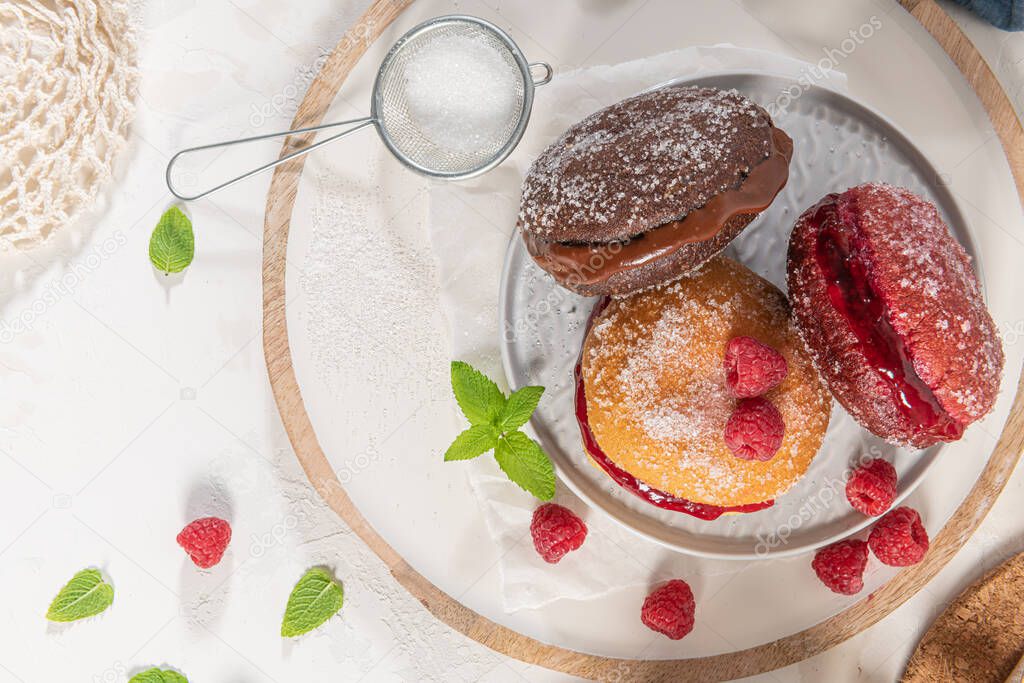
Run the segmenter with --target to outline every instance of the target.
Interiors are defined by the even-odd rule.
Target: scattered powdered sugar
[[[679,349],[696,348],[700,342],[693,333],[704,328],[692,324],[702,313],[701,308],[706,304],[716,308],[725,316],[730,315],[730,302],[703,302],[684,300],[665,310],[649,330],[649,336],[638,352],[630,355],[618,378],[627,388],[635,411],[648,436],[659,443],[670,444],[686,440],[709,439],[721,433],[728,415],[726,407],[733,402],[725,394],[724,376],[718,381],[703,375],[699,366],[704,359],[698,354],[679,354]],[[671,395],[666,397],[661,389],[663,372],[668,368],[685,373],[694,380],[688,383],[687,396]],[[704,400],[692,401],[693,396],[701,396]]]
[[[334,395],[372,393],[373,399],[344,402],[345,410],[335,412],[332,428],[342,424],[359,425],[346,432],[346,444],[354,450],[365,438],[365,462],[351,453],[328,453],[343,485],[356,477],[380,481],[401,457],[409,457],[408,445],[399,439],[387,440],[404,419],[399,407],[411,396],[445,396],[449,393],[448,346],[436,326],[424,321],[439,314],[436,260],[424,243],[421,220],[407,197],[390,197],[387,189],[329,171],[316,175],[312,233],[303,261],[288,268],[301,268],[303,325],[317,377]],[[338,670],[341,680],[358,680],[371,672],[409,681],[480,681],[502,663],[496,654],[437,620],[396,581],[387,567],[316,494],[282,434],[269,481],[263,518],[268,532],[252,539],[261,561],[246,563],[247,589],[267,593],[284,572],[291,583],[309,566],[327,565],[344,584],[346,608],[335,618],[293,646],[327,652],[333,661],[323,660],[324,669]],[[266,468],[266,461],[249,456],[240,466]],[[387,221],[381,217],[392,213],[380,205],[408,207]],[[397,643],[392,651],[379,652],[382,632],[387,645]],[[373,162],[367,176],[381,177]]]
[[[497,654],[432,617],[420,602],[400,585],[387,567],[313,490],[311,484],[288,445],[285,435],[280,432],[273,462],[254,457],[240,458],[231,467],[244,467],[250,481],[264,493],[267,503],[261,515],[262,524],[250,538],[238,537],[234,551],[248,550],[251,559],[241,564],[233,581],[252,594],[274,594],[300,576],[310,566],[326,566],[345,586],[345,606],[338,615],[304,638],[302,643],[285,643],[285,652],[300,646],[313,658],[337,673],[341,680],[359,680],[371,674],[432,683],[456,683],[482,680],[501,663]],[[373,476],[374,463],[358,476]],[[263,473],[252,477],[253,469]],[[386,452],[381,458],[394,457]]]
[[[405,68],[406,101],[413,122],[428,139],[443,149],[458,153],[468,153],[502,146],[520,117],[523,85],[521,72],[508,51],[483,37],[455,33],[432,38],[418,50]]]
[[[312,236],[300,279],[306,300],[306,330],[318,375],[335,392],[351,391],[354,383],[368,383],[377,392],[394,393],[398,398],[408,393],[408,384],[446,386],[447,379],[443,363],[433,361],[447,358],[447,346],[430,325],[418,324],[425,312],[438,310],[438,285],[433,254],[412,235],[420,229],[419,219],[402,212],[388,223],[376,217],[383,213],[375,204],[385,201],[379,188],[366,188],[333,173],[323,173],[316,179],[321,202],[314,208]],[[381,347],[392,353],[396,361],[386,368],[381,365]]]

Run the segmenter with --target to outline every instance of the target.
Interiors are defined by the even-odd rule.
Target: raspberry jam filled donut
[[[582,295],[624,294],[665,282],[697,268],[724,249],[773,200],[786,183],[793,149],[791,139],[775,126],[765,110],[734,91],[722,91],[714,88],[670,86],[642,94],[601,110],[570,128],[535,161],[525,179],[518,222],[529,254],[563,286]]]
[[[996,327],[983,302],[980,287],[966,251],[953,238],[934,205],[904,189],[882,184],[868,184],[827,196],[797,219],[789,244],[788,284],[797,325],[833,395],[862,426],[890,442],[920,447],[959,439],[968,425],[989,413],[996,399],[1004,358]]]
[[[621,298],[603,299],[593,318],[583,346],[577,382],[577,412],[585,447],[592,460],[623,487],[654,505],[711,520],[726,512],[749,512],[767,507],[803,475],[822,443],[829,420],[831,400],[790,321],[787,300],[778,289],[738,263],[719,256],[685,278]],[[748,336],[776,350],[786,360],[786,376],[757,399],[737,398],[728,386],[725,353],[731,339]],[[739,457],[726,442],[727,423],[743,401],[770,401],[785,425],[780,444],[767,459]]]

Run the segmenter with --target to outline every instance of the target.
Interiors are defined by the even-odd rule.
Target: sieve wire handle
[[[168,163],[165,174],[166,184],[171,193],[180,200],[187,201],[198,199],[225,188],[259,173],[272,168],[366,127],[377,123],[377,118],[367,117],[255,136],[209,144],[184,149],[176,153]],[[183,195],[176,190],[172,181],[172,169],[177,160],[184,155],[201,151],[244,144],[263,140],[323,130],[341,126],[351,126],[341,132],[309,145],[194,195]]]
[[[553,69],[550,64],[543,62],[535,62],[528,64],[528,67],[534,87],[545,85],[551,81],[553,76]],[[534,77],[534,70],[540,70],[543,74],[539,77]]]

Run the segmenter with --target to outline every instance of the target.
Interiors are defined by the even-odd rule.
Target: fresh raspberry
[[[737,398],[750,398],[763,395],[776,386],[785,378],[788,368],[785,358],[775,349],[749,336],[739,336],[731,339],[727,344],[724,359],[727,389]]]
[[[177,536],[177,543],[187,552],[194,563],[201,568],[208,568],[217,564],[221,559],[231,539],[231,528],[228,522],[216,517],[208,517],[198,519],[188,524]]]
[[[899,507],[889,512],[878,521],[870,533],[868,541],[869,547],[878,559],[885,564],[898,567],[914,565],[921,561],[929,547],[929,538],[918,513],[913,509],[906,507]]]
[[[769,401],[761,397],[740,399],[726,424],[724,436],[727,447],[736,457],[746,460],[769,461],[775,454],[781,445],[785,431],[785,425],[782,417],[777,408]]]
[[[679,640],[688,634],[694,628],[695,602],[691,588],[684,580],[674,579],[662,585],[647,596],[641,610],[641,621],[649,628],[674,640]]]
[[[857,594],[863,587],[863,575],[868,559],[868,544],[861,540],[852,539],[842,541],[825,547],[818,550],[812,562],[812,567],[823,584],[834,592],[845,595]]]
[[[889,509],[895,499],[897,490],[897,475],[894,467],[888,462],[882,459],[874,459],[857,468],[852,474],[846,485],[846,497],[853,508],[869,516],[877,516]]]
[[[553,503],[547,503],[537,508],[534,512],[530,528],[535,548],[542,558],[549,563],[557,563],[568,553],[581,547],[587,535],[587,528],[584,522],[573,512],[567,508]]]

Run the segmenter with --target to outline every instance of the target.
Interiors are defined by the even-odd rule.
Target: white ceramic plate
[[[580,297],[560,287],[531,260],[517,233],[511,240],[506,257],[500,301],[503,363],[512,387],[537,384],[547,387],[547,396],[532,420],[532,427],[552,459],[562,480],[580,497],[636,533],[675,550],[700,556],[733,559],[760,559],[799,554],[858,532],[872,521],[846,505],[829,504],[844,494],[845,476],[861,456],[884,457],[894,464],[899,474],[898,503],[920,483],[941,449],[940,445],[917,453],[891,446],[863,429],[836,403],[824,444],[805,476],[767,510],[706,521],[653,506],[619,487],[585,456],[573,408],[573,371],[585,333],[586,320],[596,299]],[[772,111],[775,122],[793,138],[795,147],[789,182],[774,202],[725,252],[785,290],[785,254],[794,218],[825,195],[868,181],[884,181],[907,188],[937,204],[954,234],[973,257],[977,255],[963,217],[941,177],[915,145],[882,115],[842,94],[816,86],[805,89],[788,80],[761,74],[726,74],[674,82],[734,88]]]

